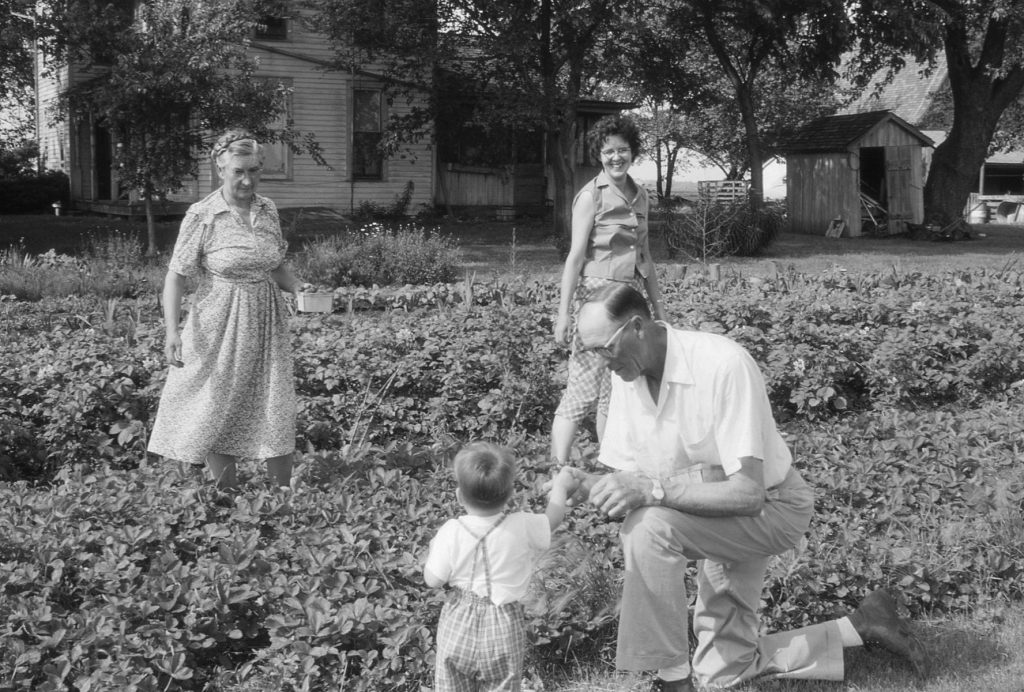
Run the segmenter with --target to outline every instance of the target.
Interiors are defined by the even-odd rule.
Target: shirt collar
[[[220,188],[213,193],[211,202],[210,211],[214,214],[218,214],[224,212],[230,212],[231,208],[221,193]],[[261,209],[266,206],[267,199],[254,192],[252,205],[256,208]]]
[[[602,169],[598,174],[595,183],[597,187],[610,187],[613,192],[628,202],[632,202],[632,200],[627,199],[624,193],[612,183],[606,172]],[[639,185],[634,182],[634,186],[637,190],[637,198],[642,194]],[[627,178],[631,181],[633,180],[627,172]]]
[[[685,356],[685,347],[679,342],[678,331],[665,322],[657,321],[655,323],[666,328],[666,346],[667,350],[664,368],[663,381],[689,385],[694,383],[692,369]]]

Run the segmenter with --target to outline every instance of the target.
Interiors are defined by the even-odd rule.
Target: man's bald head
[[[630,285],[617,283],[597,292],[592,299],[581,305],[577,318],[577,331],[584,348],[589,350],[603,346],[625,322],[636,316],[641,317],[643,322],[648,322],[652,319],[650,310],[644,296]]]

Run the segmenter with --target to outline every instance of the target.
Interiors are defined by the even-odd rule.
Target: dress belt
[[[225,283],[240,284],[247,284],[272,283],[272,279],[268,276],[254,279],[241,278],[237,277],[228,277],[210,272],[211,279]]]

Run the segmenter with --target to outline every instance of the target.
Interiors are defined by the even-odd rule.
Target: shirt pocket
[[[698,414],[680,417],[678,428],[678,444],[684,458],[679,460],[691,464],[699,463],[710,464],[720,464],[717,442],[715,438],[713,425],[708,417]]]

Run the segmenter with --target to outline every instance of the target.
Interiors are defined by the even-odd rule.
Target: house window
[[[255,38],[263,40],[287,40],[287,22],[286,18],[269,15],[264,15],[257,24],[255,32]]]
[[[265,180],[292,180],[292,153],[289,147],[283,142],[277,141],[264,145],[264,160],[261,178]],[[280,131],[288,127],[293,114],[292,101],[293,93],[291,92],[292,78],[278,78],[272,81],[289,87],[289,91],[286,97],[285,110],[279,114],[275,120],[267,125],[273,130]]]
[[[356,179],[381,180],[383,173],[383,153],[380,147],[382,139],[382,91],[378,89],[355,89],[353,96],[353,113],[352,124],[353,136],[352,159],[352,176]]]

